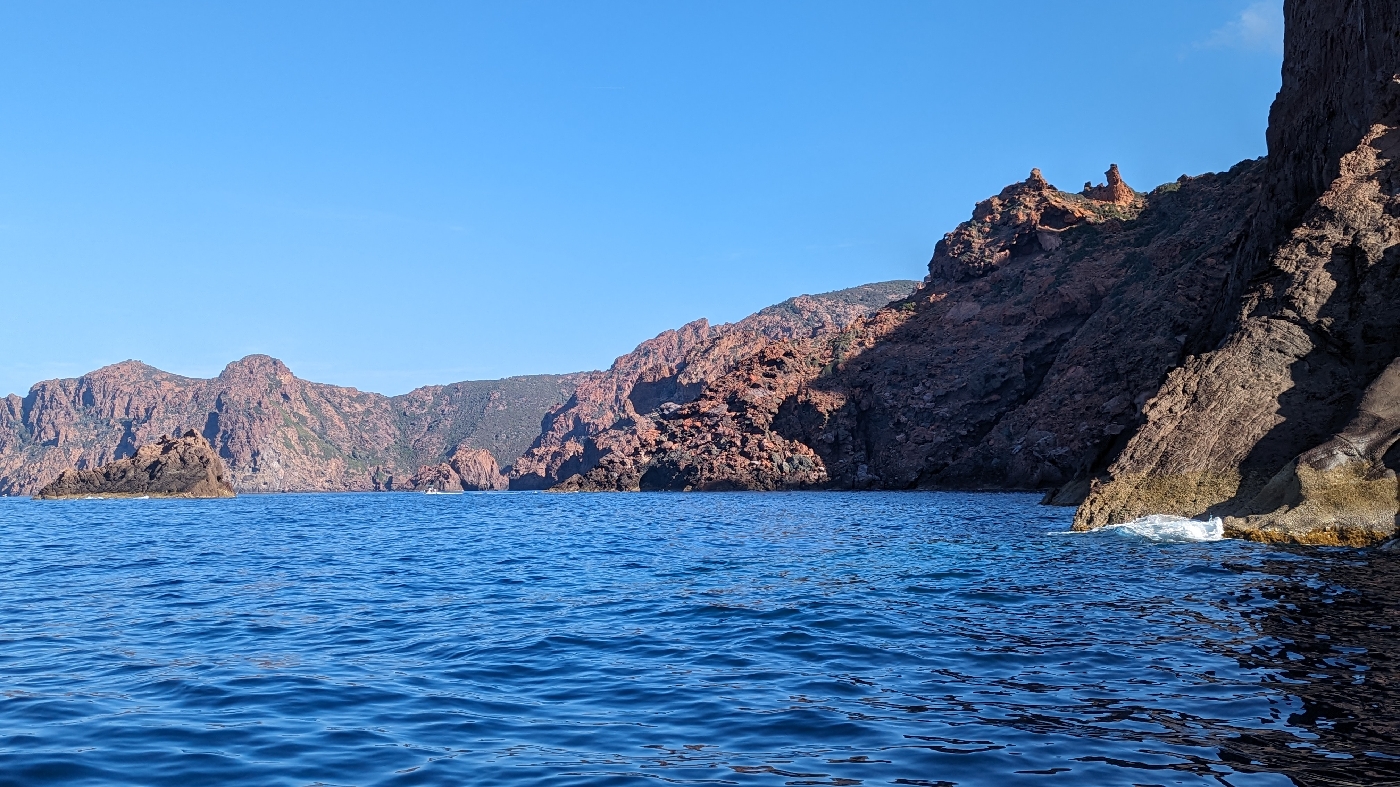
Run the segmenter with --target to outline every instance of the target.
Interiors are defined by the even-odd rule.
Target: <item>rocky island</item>
[[[207,440],[190,429],[181,437],[164,436],[156,443],[139,447],[133,456],[111,462],[94,469],[69,469],[35,494],[35,499],[63,499],[97,497],[229,498],[236,496],[226,468]]]

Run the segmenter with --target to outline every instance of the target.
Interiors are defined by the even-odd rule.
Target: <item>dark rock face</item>
[[[0,494],[29,494],[53,480],[65,467],[92,467],[133,455],[135,448],[193,423],[227,464],[232,485],[241,492],[304,491],[364,491],[406,488],[417,467],[448,460],[459,447],[489,451],[500,464],[510,465],[538,435],[542,417],[571,396],[578,375],[524,377],[424,387],[395,398],[301,380],[277,359],[255,355],[230,364],[218,378],[205,380],[169,374],[134,361],[109,366],[78,378],[38,383],[24,399],[12,396],[0,401]]]
[[[1394,419],[1400,405],[1394,362],[1400,350],[1400,5],[1372,0],[1337,3],[1288,2],[1284,85],[1271,115],[1267,182],[1249,230],[1250,254],[1234,277],[1251,281],[1221,344],[1185,361],[1149,403],[1146,421],[1078,512],[1076,526],[1084,530],[1151,513],[1226,516],[1227,533],[1250,538],[1324,544],[1366,544],[1390,538],[1396,531],[1397,493]]]
[[[162,437],[158,443],[141,446],[131,458],[114,461],[92,470],[66,470],[53,482],[37,492],[34,497],[38,499],[51,499],[96,497],[131,497],[230,498],[235,494],[224,465],[207,441],[191,429],[179,438]]]
[[[762,310],[736,323],[712,326],[703,318],[640,344],[633,352],[618,358],[609,370],[584,376],[569,402],[547,416],[541,436],[515,464],[510,474],[512,489],[548,489],[593,470],[602,457],[629,451],[654,414],[695,400],[709,383],[728,373],[740,362],[771,342],[833,335],[915,288],[915,281],[893,281],[817,295],[799,296]]]
[[[1239,248],[1239,218],[1256,199],[1263,165],[1249,161],[1226,173],[1183,179],[1146,195],[1133,192],[1112,169],[1107,184],[1087,191],[1103,199],[1058,191],[1037,172],[976,207],[972,218],[939,242],[923,289],[835,333],[755,343],[730,372],[706,382],[694,402],[680,403],[594,438],[601,452],[593,468],[563,482],[565,489],[959,488],[1044,489],[1074,482],[1066,494],[1073,495],[1137,425],[1140,408],[1191,345],[1202,343],[1202,324],[1225,304],[1224,283]]]

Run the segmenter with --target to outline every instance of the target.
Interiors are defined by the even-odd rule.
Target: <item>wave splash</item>
[[[1221,541],[1225,539],[1223,521],[1217,516],[1204,521],[1178,516],[1157,514],[1141,517],[1130,522],[1104,527],[1103,531],[1110,531],[1122,535],[1138,537],[1158,543],[1181,543]]]

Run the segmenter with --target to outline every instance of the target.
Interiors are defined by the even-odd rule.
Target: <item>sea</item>
[[[1168,527],[1070,534],[1072,510],[1040,506],[1035,495],[833,492],[686,494],[281,494],[206,501],[0,499],[0,785],[1049,785],[1400,785],[1400,555],[1388,551],[1273,547]]]

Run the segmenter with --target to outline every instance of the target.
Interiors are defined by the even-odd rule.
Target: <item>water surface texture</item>
[[[1396,555],[1377,551],[1289,550],[1237,542],[1157,543],[1129,532],[1066,535],[1072,511],[1038,506],[1032,496],[918,493],[552,495],[511,493],[432,496],[402,494],[248,496],[221,501],[0,501],[0,784],[265,785],[717,785],[1384,784],[1399,781]]]

